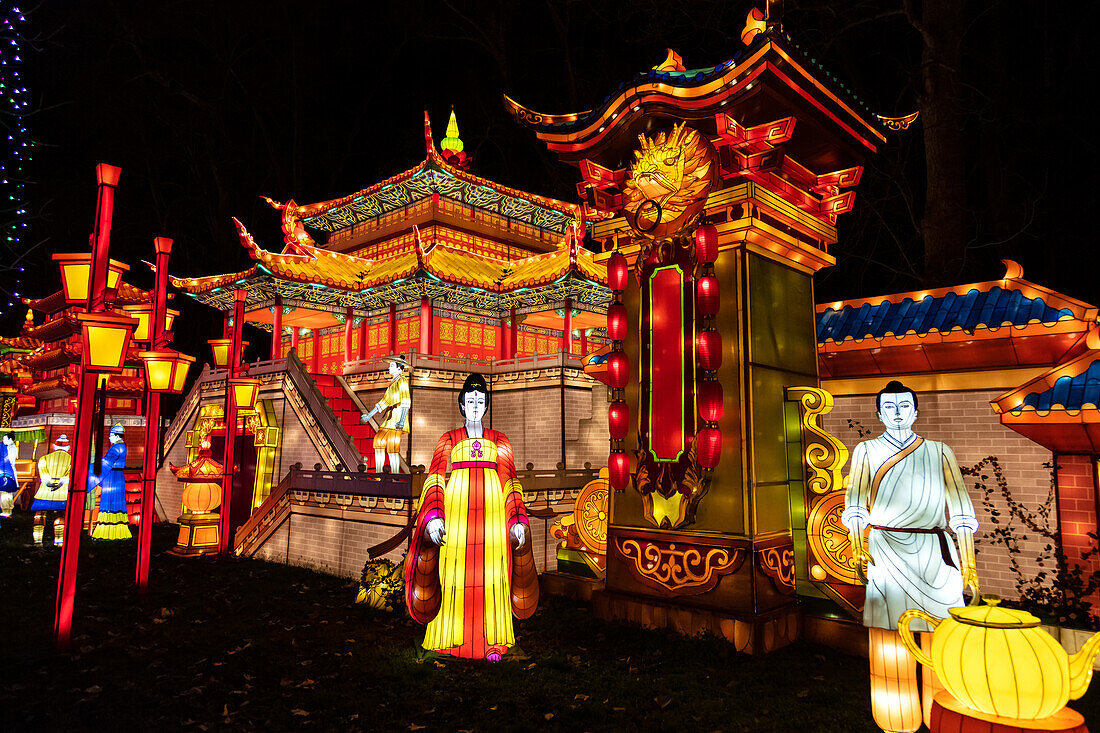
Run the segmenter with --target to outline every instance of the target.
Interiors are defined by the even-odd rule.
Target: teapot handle
[[[916,642],[913,633],[909,627],[910,623],[913,619],[920,619],[926,621],[934,630],[941,621],[920,609],[911,609],[906,611],[900,616],[898,630],[903,644],[913,657],[921,664],[930,669],[934,669],[933,659],[926,655]]]

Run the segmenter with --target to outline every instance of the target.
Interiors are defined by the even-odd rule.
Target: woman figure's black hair
[[[467,376],[459,393],[458,398],[460,412],[465,418],[465,395],[471,392],[479,392],[485,394],[486,398],[486,410],[488,410],[490,403],[490,394],[488,386],[484,376],[478,373],[472,373]]]

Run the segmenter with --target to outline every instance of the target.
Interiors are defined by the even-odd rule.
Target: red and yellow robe
[[[531,548],[531,535],[520,484],[516,478],[512,448],[505,434],[486,428],[482,438],[470,438],[463,427],[444,434],[438,442],[422,494],[406,568],[406,603],[414,620],[427,625],[423,648],[466,658],[484,658],[492,652],[502,653],[515,643],[512,617],[527,618],[536,610],[539,589]],[[444,519],[444,544],[438,548],[424,536],[424,527],[434,518]],[[513,550],[510,537],[512,527],[517,524],[527,525],[527,541],[520,551]],[[447,478],[448,461],[452,470]]]

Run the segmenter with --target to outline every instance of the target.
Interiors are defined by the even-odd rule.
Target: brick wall
[[[1000,394],[995,391],[924,393],[918,394],[919,414],[914,430],[925,438],[943,442],[953,449],[962,468],[974,467],[988,457],[995,456],[1013,498],[1032,512],[1045,504],[1050,496],[1051,470],[1042,465],[1053,460],[1050,452],[1001,424],[988,402]],[[1002,544],[996,544],[983,533],[995,526],[991,511],[996,510],[1001,523],[1010,522],[1017,539],[1027,534],[1028,540],[1020,540],[1021,553],[1017,559],[1024,573],[1032,576],[1041,570],[1035,561],[1046,542],[1023,528],[1018,519],[1010,518],[1007,503],[1000,494],[992,466],[986,463],[981,470],[992,493],[986,494],[977,488],[979,477],[966,477],[979,524],[976,536],[978,573],[983,592],[1010,598],[1019,597],[1015,585],[1017,578],[1010,568],[1010,555]],[[875,415],[874,395],[836,396],[834,410],[823,419],[824,428],[852,449],[861,440],[880,435],[883,427]],[[861,439],[857,433],[861,427],[865,434]]]
[[[1096,533],[1098,525],[1095,468],[1095,457],[1084,455],[1058,454],[1057,459],[1058,518],[1061,524],[1063,548],[1071,567],[1075,563],[1082,566],[1086,577],[1100,569],[1100,558],[1094,556],[1084,561],[1080,557],[1097,545],[1088,535],[1089,531]],[[1100,591],[1087,598],[1096,606],[1100,608]]]

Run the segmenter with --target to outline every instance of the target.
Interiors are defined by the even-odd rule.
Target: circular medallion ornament
[[[807,537],[813,557],[811,563],[816,559],[824,572],[826,581],[830,580],[854,584],[859,583],[856,566],[853,556],[848,530],[841,522],[841,515],[844,509],[845,495],[844,491],[834,491],[826,495],[814,504],[807,519]]]
[[[718,169],[714,147],[697,131],[682,123],[653,137],[639,136],[640,146],[635,152],[635,159],[630,168],[631,175],[624,188],[625,200],[624,213],[629,224],[638,232],[648,237],[657,238],[668,236],[685,228],[702,212],[707,196],[718,182]]]
[[[583,487],[575,503],[575,525],[577,532],[587,551],[599,554],[606,553],[606,547],[608,520],[608,480],[604,478],[597,478]]]

